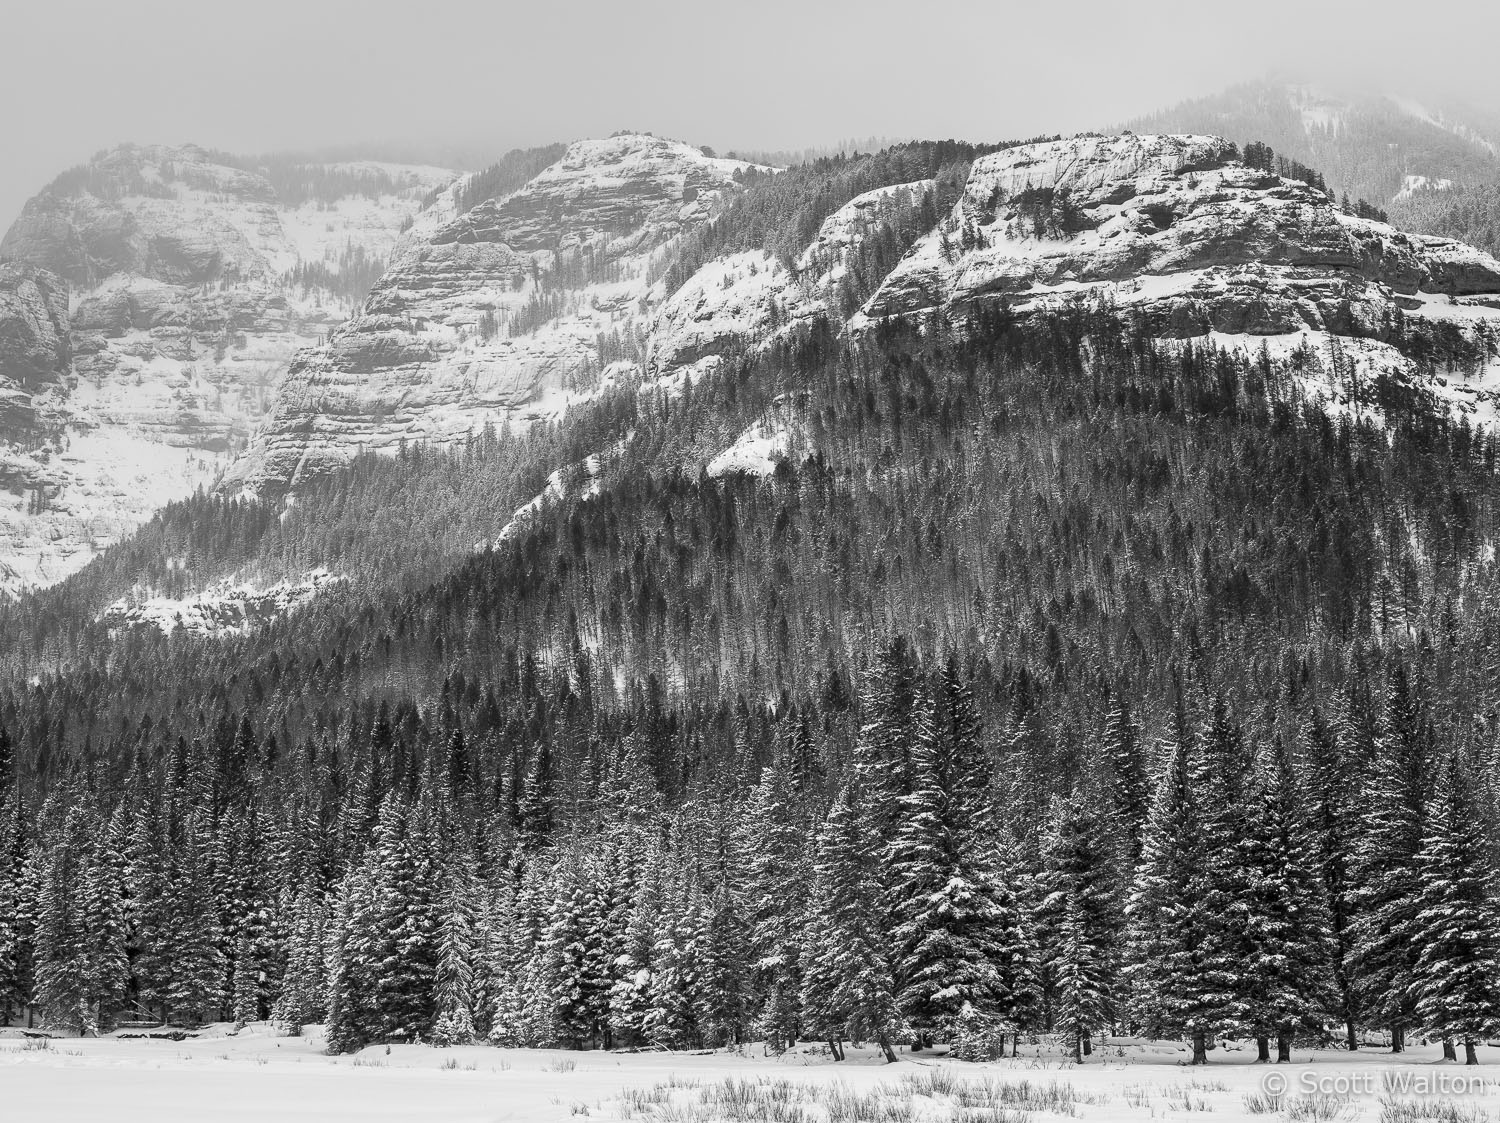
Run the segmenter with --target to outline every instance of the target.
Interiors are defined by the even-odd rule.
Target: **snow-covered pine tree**
[[[799,997],[801,986],[800,935],[808,889],[806,851],[810,837],[806,817],[791,784],[790,771],[785,762],[775,757],[763,767],[758,784],[752,789],[744,814],[742,850],[749,855],[747,881],[750,961],[759,1007],[754,1030],[773,1052],[780,1052],[796,1042],[800,1029]]]
[[[523,849],[529,852],[541,849],[550,839],[554,823],[554,784],[550,743],[545,737],[536,746],[532,759],[525,775],[518,801],[518,835]]]
[[[1427,730],[1403,664],[1397,663],[1390,675],[1383,726],[1362,785],[1359,824],[1353,857],[1350,935],[1350,963],[1361,1008],[1367,1017],[1390,1030],[1393,1052],[1404,1051],[1406,1030],[1415,1021],[1414,994],[1415,947],[1412,935],[1421,888],[1417,859],[1424,833],[1425,804],[1429,782]]]
[[[637,991],[638,976],[648,963],[654,935],[644,940],[631,936],[643,879],[656,860],[662,828],[662,799],[646,757],[639,731],[632,731],[624,740],[601,787],[600,872],[604,921],[603,940],[609,954],[609,1017],[605,1029],[605,1044],[612,1047],[622,1032],[628,1040],[639,1042],[639,1021],[628,1012],[633,1005],[632,993],[643,1000],[645,991]]]
[[[12,1016],[26,1004],[29,998],[26,967],[29,956],[23,925],[22,875],[25,865],[25,833],[22,826],[19,795],[13,787],[0,795],[0,1025],[8,1025]]]
[[[652,953],[653,966],[648,1011],[643,1021],[644,1033],[653,1043],[673,1048],[696,1047],[701,1043],[702,1035],[698,1000],[707,908],[703,892],[695,877],[690,877],[677,891],[666,896],[656,943]]]
[[[432,1035],[433,1043],[442,1046],[471,1044],[475,1036],[473,1009],[474,990],[475,930],[474,902],[478,894],[478,880],[469,864],[459,857],[450,861],[438,943],[438,963],[434,981],[436,1014]]]
[[[324,1021],[327,1015],[328,969],[326,957],[327,919],[324,903],[316,892],[304,888],[292,901],[286,943],[286,964],[281,988],[271,1015],[273,1019],[289,1027],[292,1033],[300,1034],[302,1025]]]
[[[899,1023],[883,925],[885,910],[874,831],[862,808],[861,779],[856,773],[839,793],[818,836],[816,866],[802,958],[805,966],[800,999],[809,1028],[827,1041],[836,1059],[843,1059],[842,1039],[876,1040],[889,1062],[897,1060],[891,1045]]]
[[[168,906],[163,938],[170,949],[170,975],[162,997],[171,1015],[190,1024],[200,1024],[218,1017],[223,999],[227,963],[221,947],[222,937],[213,891],[211,856],[211,829],[201,816],[193,813],[185,824],[182,844],[178,849],[167,893]]]
[[[1234,972],[1235,928],[1224,852],[1233,850],[1223,831],[1227,821],[1225,779],[1215,772],[1232,752],[1237,737],[1218,705],[1204,732],[1217,743],[1210,748],[1201,745],[1179,704],[1174,713],[1172,742],[1166,766],[1158,784],[1126,913],[1128,929],[1127,959],[1123,974],[1134,1022],[1149,1036],[1190,1038],[1193,1064],[1206,1064],[1208,1037],[1239,1022],[1241,1014]]]
[[[1350,866],[1356,827],[1355,791],[1349,780],[1354,765],[1344,754],[1350,738],[1340,737],[1314,708],[1303,725],[1302,741],[1308,825],[1328,913],[1332,975],[1336,994],[1336,1013],[1345,1030],[1345,1046],[1352,1051],[1358,1047],[1358,1008],[1351,967],[1352,944],[1349,928],[1353,908]]]
[[[607,904],[596,859],[569,852],[554,871],[554,897],[538,949],[546,974],[546,982],[557,1041],[575,1048],[593,1047],[603,1042],[608,1024],[612,953],[606,938]]]
[[[143,1005],[156,1007],[162,1017],[166,1017],[166,990],[171,978],[171,949],[168,943],[171,903],[169,889],[176,860],[175,849],[168,841],[170,825],[165,816],[148,813],[135,815],[125,852],[126,876],[130,891],[132,918],[138,946],[132,965],[136,994]]]
[[[346,873],[335,888],[327,945],[328,985],[326,1042],[329,1053],[354,1052],[376,1039],[381,1029],[377,1000],[379,977],[378,919],[381,901],[375,880],[373,853],[367,864]]]
[[[736,896],[728,885],[721,882],[705,903],[706,913],[701,942],[699,983],[697,999],[704,1043],[713,1048],[741,1044],[747,1036],[751,998],[749,983],[749,965],[745,956],[748,926]]]
[[[1500,909],[1496,902],[1492,842],[1485,830],[1485,819],[1475,801],[1471,770],[1456,752],[1451,756],[1432,799],[1425,837],[1417,859],[1422,884],[1410,932],[1417,952],[1413,975],[1419,1024],[1431,1036],[1464,1043],[1467,1065],[1477,1064],[1476,1043],[1500,1036]]]
[[[1151,789],[1144,749],[1141,743],[1140,731],[1133,717],[1128,699],[1121,693],[1113,693],[1101,740],[1101,753],[1108,766],[1109,794],[1128,844],[1128,859],[1132,864],[1139,859],[1142,834],[1151,808]]]
[[[913,789],[902,801],[902,819],[887,854],[896,923],[891,935],[898,1007],[923,1041],[930,1035],[951,1035],[957,1018],[967,1007],[985,1017],[1013,1024],[1030,1012],[1026,928],[1019,903],[1001,869],[989,805],[987,762],[971,697],[952,658],[919,708],[917,739],[912,751]]]
[[[637,880],[623,937],[612,968],[612,981],[609,999],[611,1036],[619,1045],[636,1046],[646,1042],[646,1018],[649,1013],[652,978],[652,958],[659,933],[659,919],[664,875],[657,855],[653,852],[648,857]]]
[[[1323,883],[1317,865],[1317,853],[1289,752],[1278,738],[1259,756],[1244,793],[1248,812],[1237,848],[1248,896],[1249,923],[1245,935],[1244,977],[1248,985],[1247,1025],[1260,1041],[1276,1038],[1278,1063],[1289,1062],[1292,1042],[1298,1031],[1320,1032],[1339,1001],[1333,975],[1334,949]]]
[[[85,1033],[97,1028],[91,1008],[87,932],[84,926],[83,907],[91,846],[90,823],[81,806],[87,796],[78,790],[61,789],[43,810],[43,821],[55,823],[55,834],[39,853],[38,904],[35,937],[36,997],[47,1023]]]
[[[237,1027],[241,1028],[251,1022],[259,1020],[260,987],[258,973],[251,950],[250,939],[243,932],[235,942],[235,956],[231,966],[230,1003],[231,1016]]]
[[[128,821],[122,809],[117,809],[94,842],[84,880],[84,896],[81,906],[87,966],[87,986],[91,1007],[104,1012],[118,1007],[125,995],[130,973],[128,949],[131,937],[130,908],[125,850],[128,839]],[[97,1018],[93,1029],[101,1028]]]
[[[394,794],[383,804],[374,852],[379,902],[375,932],[378,945],[377,1004],[380,1040],[416,1042],[429,1038],[434,1022],[434,984],[438,955],[438,935],[442,917],[442,879],[437,853],[437,835],[432,793],[424,788],[415,804],[407,808]]]
[[[1107,845],[1108,812],[1099,792],[1089,786],[1058,802],[1055,833],[1048,848],[1042,910],[1056,934],[1057,945],[1047,953],[1057,984],[1056,1028],[1067,1036],[1076,1062],[1091,1052],[1090,1036],[1105,1029],[1114,1020],[1120,928],[1113,858]],[[1127,851],[1134,844],[1126,839]]]
[[[871,821],[878,838],[884,843],[891,842],[902,819],[902,800],[913,791],[915,772],[912,754],[917,732],[916,721],[919,710],[920,673],[905,637],[895,637],[878,653],[860,697],[866,718],[856,752],[856,767],[860,770]]]

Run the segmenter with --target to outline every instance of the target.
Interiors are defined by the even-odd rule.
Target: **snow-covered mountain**
[[[414,231],[359,313],[324,345],[299,353],[274,414],[230,474],[230,485],[272,495],[367,448],[396,448],[404,440],[459,440],[484,424],[553,416],[609,379],[629,378],[666,386],[709,372],[728,356],[767,346],[819,322],[859,333],[891,317],[932,317],[960,326],[984,311],[1026,316],[1087,299],[1141,322],[1159,339],[1208,341],[1260,351],[1296,372],[1304,391],[1336,409],[1364,399],[1371,384],[1387,376],[1429,391],[1456,411],[1489,421],[1500,398],[1500,368],[1463,360],[1461,370],[1411,358],[1409,339],[1441,329],[1466,341],[1466,355],[1491,354],[1500,335],[1500,262],[1459,242],[1410,234],[1344,212],[1327,192],[1243,163],[1235,146],[1217,137],[1122,134],[1021,145],[978,159],[957,202],[855,309],[840,300],[840,282],[883,217],[933,191],[931,180],[895,185],[860,195],[830,215],[791,266],[765,250],[739,251],[711,259],[671,294],[658,279],[679,234],[708,217],[716,194],[736,190],[735,165],[653,137],[623,136],[573,145],[564,159],[517,192],[458,216]],[[775,452],[794,417],[742,437]]]
[[[364,163],[282,165],[267,173],[246,161],[194,147],[123,146],[66,173],[27,203],[0,247],[0,332],[0,593],[56,582],[167,503],[213,481],[267,410],[293,353],[316,342],[352,311],[361,275],[375,275],[432,192],[455,178],[444,169]]]
[[[1376,410],[1376,387],[1397,384],[1482,423],[1495,420],[1500,399],[1500,262],[1457,241],[1409,234],[1344,211],[1327,191],[1243,162],[1235,145],[1214,136],[1121,134],[1017,145],[978,158],[935,210],[936,182],[926,178],[868,190],[828,213],[797,252],[736,248],[709,257],[683,281],[677,251],[764,170],[642,133],[579,142],[519,189],[466,208],[460,181],[429,195],[401,237],[386,229],[390,264],[353,317],[293,354],[297,330],[330,329],[317,315],[320,297],[267,296],[268,254],[241,223],[210,252],[128,246],[130,268],[164,272],[186,258],[231,279],[196,287],[132,271],[94,280],[108,243],[89,256],[68,258],[54,237],[51,263],[93,287],[73,306],[71,330],[59,321],[61,280],[29,267],[0,274],[0,308],[18,326],[7,369],[18,371],[5,416],[35,415],[31,432],[50,418],[74,441],[129,440],[159,457],[164,469],[105,495],[100,505],[122,524],[221,468],[237,434],[256,420],[229,347],[213,370],[239,396],[212,410],[192,397],[203,338],[174,319],[106,319],[105,311],[165,290],[181,299],[262,296],[297,326],[278,334],[275,319],[258,320],[255,348],[284,347],[281,385],[249,444],[220,477],[226,493],[274,498],[368,450],[395,451],[408,442],[459,443],[483,428],[553,417],[612,383],[671,390],[735,356],[819,329],[860,334],[896,317],[947,331],[1089,303],[1164,340],[1209,342],[1261,354],[1304,394],[1333,410]],[[810,448],[794,395],[737,437],[700,440],[701,467],[712,472],[772,471],[778,461]],[[41,544],[34,556],[87,552],[54,513],[17,512],[20,526],[64,526],[59,545]],[[560,491],[606,486],[615,454],[601,448],[583,479]],[[82,428],[83,408],[113,401],[112,427]],[[13,497],[36,494],[23,470],[8,466]],[[99,457],[63,464],[77,476],[109,462]],[[266,226],[288,221],[264,202]],[[18,455],[48,464],[46,446]],[[39,239],[34,222],[13,239]]]
[[[752,165],[707,155],[693,146],[642,133],[572,143],[561,158],[520,189],[460,214],[442,200],[410,232],[359,312],[324,343],[296,355],[274,408],[250,447],[230,471],[227,485],[256,495],[273,494],[346,462],[362,449],[394,449],[405,441],[462,441],[485,424],[519,423],[560,413],[569,401],[595,392],[617,370],[637,370],[653,309],[663,297],[660,281],[679,237],[704,222]]]
[[[666,302],[657,321],[652,354],[664,370],[712,363],[719,354],[761,345],[817,317],[831,318],[840,330],[867,331],[894,316],[962,328],[997,314],[1026,317],[1085,302],[1143,326],[1154,337],[1246,349],[1288,371],[1304,393],[1334,410],[1368,405],[1376,383],[1390,378],[1477,422],[1499,419],[1500,262],[1460,242],[1408,233],[1345,213],[1322,190],[1242,163],[1234,146],[1217,137],[1125,135],[1028,144],[976,160],[957,204],[899,262],[868,301],[844,323],[820,280],[843,265],[815,268],[818,246],[858,244],[837,234],[868,201],[859,198],[828,220],[794,276],[776,262],[752,253],[711,262]]]

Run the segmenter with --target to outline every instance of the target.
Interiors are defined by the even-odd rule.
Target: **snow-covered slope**
[[[255,494],[273,494],[348,460],[362,449],[394,449],[404,440],[460,440],[485,424],[556,416],[570,400],[596,391],[614,362],[638,362],[652,306],[661,297],[656,280],[677,237],[705,221],[747,164],[710,157],[689,145],[639,133],[571,144],[563,158],[509,196],[489,201],[406,240],[358,315],[322,344],[297,354],[274,410],[245,456],[233,468],[228,485]]]
[[[899,205],[911,205],[933,189],[930,180],[875,189],[859,195],[830,215],[790,271],[770,253],[749,250],[708,262],[663,304],[652,326],[650,369],[658,379],[685,376],[694,378],[715,368],[727,355],[764,346],[818,320],[840,319],[840,289],[855,253],[874,228]]]
[[[216,583],[200,593],[180,599],[156,596],[130,596],[115,602],[106,609],[103,618],[110,628],[147,627],[170,633],[178,629],[197,635],[213,635],[251,630],[311,601],[319,593],[347,579],[319,568],[296,580],[284,580],[265,587],[254,584],[229,580]]]
[[[1500,262],[1459,242],[1398,232],[1388,225],[1343,214],[1322,191],[1240,164],[1231,145],[1214,137],[1122,135],[1041,143],[999,152],[977,160],[954,210],[901,261],[849,326],[860,331],[892,316],[925,319],[940,310],[948,322],[964,324],[989,311],[1030,317],[1085,299],[1129,317],[1159,339],[1234,338],[1287,342],[1309,338],[1320,351],[1331,336],[1354,341],[1358,350],[1377,353],[1385,368],[1441,388],[1431,372],[1402,353],[1413,336],[1440,322],[1478,353],[1492,356],[1500,333]]]
[[[270,180],[237,160],[194,147],[123,146],[63,175],[28,203],[0,244],[0,258],[44,270],[23,281],[12,271],[0,274],[0,335],[38,318],[23,306],[38,284],[52,295],[48,328],[65,346],[38,345],[51,356],[45,378],[8,346],[0,361],[0,594],[60,580],[167,502],[212,482],[266,411],[294,352],[322,338],[350,312],[354,271],[376,272],[432,189],[454,179],[443,169],[360,164],[312,165],[299,170],[312,189],[284,199]]]

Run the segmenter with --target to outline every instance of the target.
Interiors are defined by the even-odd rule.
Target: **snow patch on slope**
[[[319,593],[348,579],[319,567],[298,580],[287,579],[264,588],[228,580],[216,583],[201,593],[179,599],[166,597],[122,598],[107,607],[102,617],[112,630],[135,626],[154,627],[166,635],[180,629],[189,634],[207,636],[248,632],[310,602]]]

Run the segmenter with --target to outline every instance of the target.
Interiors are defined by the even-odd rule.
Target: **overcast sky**
[[[981,0],[765,0],[728,4],[707,0],[532,0],[403,0],[321,0],[0,2],[0,230],[55,173],[121,141],[199,144],[243,152],[420,136],[494,151],[633,127],[719,148],[796,149],[852,137],[951,136],[979,140],[1078,130],[1108,124],[1280,68],[1343,82],[1356,75],[1397,92],[1437,87],[1500,112],[1500,4],[1492,0],[1319,2],[1307,0],[1073,2]]]

